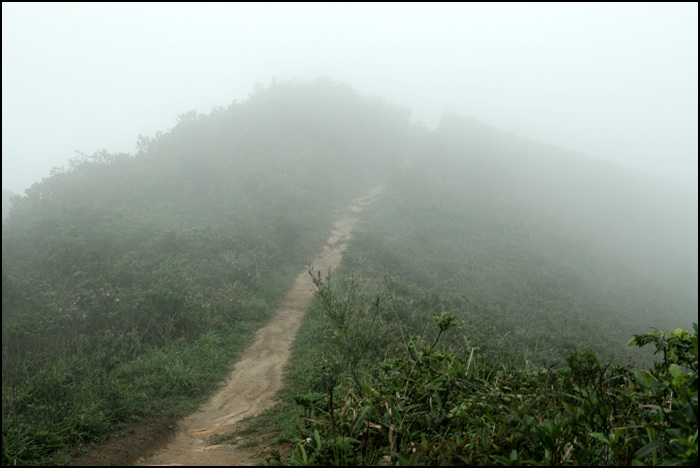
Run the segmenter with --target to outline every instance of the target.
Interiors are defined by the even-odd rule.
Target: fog
[[[66,165],[77,150],[89,154],[102,149],[112,152],[135,152],[138,134],[151,135],[174,126],[178,116],[196,108],[199,113],[246,99],[257,83],[267,84],[274,78],[308,80],[324,74],[367,95],[376,95],[412,110],[412,117],[434,129],[445,111],[476,119],[498,129],[647,172],[697,192],[698,124],[698,4],[506,4],[400,4],[361,5],[275,4],[3,4],[2,152],[3,188],[19,193],[49,174],[51,167]]]
[[[308,461],[334,459],[349,463],[426,462],[410,443],[419,434],[431,457],[540,463],[678,463],[688,454],[670,439],[693,438],[683,414],[698,367],[692,355],[698,317],[697,4],[3,4],[3,220],[2,220],[3,465],[183,464],[194,447],[207,447],[205,464],[253,463],[268,455],[282,465],[308,456],[296,450],[284,461],[264,434],[257,446],[217,450],[213,444],[258,427],[289,435],[279,441],[291,447],[311,434],[326,439],[349,436],[358,443],[334,455],[320,445]],[[275,406],[245,428],[233,420],[240,402],[217,392],[224,375],[228,383],[248,380],[284,395]],[[190,413],[227,426],[209,427],[217,437],[192,440],[185,424],[176,450],[161,458],[161,428]],[[267,371],[264,380],[232,369],[232,357],[285,360],[284,375]],[[384,430],[355,439],[363,426],[352,414],[387,421],[382,408],[403,407],[393,439]],[[611,427],[629,427],[618,445],[625,450],[612,450],[601,436],[582,440],[581,434],[607,434]],[[535,435],[542,420],[562,427],[555,447]],[[512,402],[534,410],[542,417],[518,422],[514,432]],[[652,454],[643,436],[644,428],[663,426]],[[269,348],[247,347],[254,333]],[[461,446],[443,445],[445,438],[465,440]],[[496,396],[480,414],[483,398]],[[582,403],[570,412],[565,401]],[[237,386],[228,395],[247,395]]]

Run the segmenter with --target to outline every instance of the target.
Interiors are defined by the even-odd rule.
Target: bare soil
[[[117,435],[106,443],[89,451],[87,455],[74,460],[73,465],[254,465],[278,454],[284,456],[290,447],[272,444],[276,431],[262,428],[260,422],[243,421],[247,417],[257,415],[274,405],[276,393],[282,388],[282,371],[288,360],[291,345],[314,295],[314,287],[309,273],[305,268],[295,279],[292,287],[281,301],[270,321],[256,332],[253,341],[227,378],[224,386],[195,412],[178,422],[167,420],[154,420],[144,421]],[[333,231],[321,251],[312,262],[314,270],[326,273],[339,265],[353,229],[360,218],[355,216],[383,192],[384,186],[377,186],[360,197],[347,207],[337,212]]]

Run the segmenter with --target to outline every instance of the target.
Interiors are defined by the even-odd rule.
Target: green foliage
[[[648,443],[635,454],[635,458],[642,460],[651,456],[652,463],[677,464],[696,466],[698,462],[698,324],[694,323],[694,334],[682,329],[663,332],[659,331],[636,336],[629,342],[630,346],[644,346],[652,343],[656,348],[656,353],[663,353],[663,361],[655,362],[653,371],[637,371],[635,375],[639,388],[639,400],[644,403],[642,407],[646,409],[647,420],[644,424],[647,434]]]
[[[428,340],[412,334],[405,339],[409,347],[402,349],[398,334],[393,334],[397,341],[381,360],[334,360],[332,384],[326,386],[327,393],[311,393],[293,398],[305,410],[300,445],[287,461],[291,465],[454,465],[458,464],[551,465],[569,464],[584,465],[674,464],[693,465],[697,463],[697,324],[693,335],[684,330],[635,336],[630,345],[655,344],[659,350],[666,349],[669,360],[656,363],[652,371],[633,371],[630,365],[600,363],[594,351],[571,351],[565,358],[566,366],[556,371],[537,366],[519,367],[485,358],[476,367],[475,348],[465,354],[438,342],[444,332],[455,332],[456,317],[445,312],[433,317],[435,338]],[[338,331],[351,329],[362,320],[362,294],[356,281],[348,281],[346,294],[329,291],[330,276],[323,282],[317,274],[318,300],[320,328],[331,326],[320,349],[341,349],[344,355],[363,352],[366,342],[337,341]],[[380,321],[373,327],[363,326],[367,336],[380,337],[389,325]],[[674,360],[685,364],[685,372]]]

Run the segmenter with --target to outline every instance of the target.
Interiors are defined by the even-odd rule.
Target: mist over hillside
[[[600,161],[588,156],[572,153],[564,149],[514,136],[487,127],[475,121],[448,114],[436,131],[443,159],[464,167],[469,182],[495,200],[507,200],[520,210],[539,219],[543,224],[565,229],[572,238],[582,242],[595,242],[606,254],[618,257],[640,269],[651,279],[691,285],[697,283],[698,223],[698,200],[691,193],[643,173]]]
[[[114,422],[129,420],[126,409],[159,398],[193,398],[214,386],[230,356],[268,316],[294,277],[331,231],[332,212],[374,185],[386,185],[386,192],[364,215],[357,238],[350,243],[344,267],[349,276],[361,271],[373,285],[389,284],[415,294],[415,327],[428,317],[451,309],[494,354],[501,351],[480,328],[465,303],[451,299],[463,295],[479,306],[481,323],[511,338],[508,350],[513,357],[537,344],[538,362],[556,363],[561,353],[584,345],[623,360],[626,340],[641,327],[686,328],[697,319],[698,205],[692,194],[645,175],[546,144],[508,134],[454,114],[446,114],[434,132],[412,121],[406,108],[360,95],[349,86],[324,77],[308,82],[277,81],[255,89],[249,99],[212,110],[210,114],[186,113],[171,130],[139,137],[137,153],[83,155],[17,197],[3,226],[3,412],[15,419],[6,423],[25,428],[51,417],[51,421],[70,420],[69,407],[89,408],[90,391],[105,397],[104,409],[92,414],[81,430],[99,435]],[[182,392],[148,380],[164,357],[206,353],[202,361],[219,363],[204,376],[183,371]],[[27,404],[39,398],[47,408]]]
[[[192,112],[182,115],[174,128],[151,137],[140,136],[138,155],[99,153],[74,160],[68,168],[31,187],[12,212],[7,235],[8,242],[16,234],[53,250],[46,236],[49,231],[66,233],[63,243],[99,234],[107,257],[94,251],[92,258],[96,265],[124,254],[144,231],[154,235],[165,230],[180,231],[201,226],[238,226],[281,222],[276,239],[280,247],[293,248],[292,238],[305,238],[318,227],[307,214],[312,211],[320,212],[374,184],[383,183],[412,170],[423,180],[450,190],[454,196],[485,207],[501,205],[517,215],[531,218],[541,229],[563,231],[574,242],[594,245],[603,255],[612,256],[640,273],[648,282],[688,289],[697,283],[697,199],[686,192],[649,176],[545,144],[508,134],[454,114],[446,114],[435,132],[410,122],[409,111],[375,98],[362,97],[348,86],[324,77],[308,83],[276,81],[266,88],[259,86],[248,100],[202,114]],[[54,253],[64,275],[85,268],[64,258],[65,248]],[[507,225],[501,211],[492,214]]]
[[[17,196],[12,191],[3,189],[2,192],[2,219],[3,221],[9,217],[9,212],[12,205],[11,200],[12,197]]]

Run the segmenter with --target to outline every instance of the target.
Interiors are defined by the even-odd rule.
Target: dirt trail
[[[199,410],[179,422],[176,435],[166,446],[150,457],[138,461],[137,465],[248,465],[257,463],[250,452],[230,444],[210,445],[208,439],[211,435],[225,432],[231,429],[235,423],[248,416],[256,415],[273,405],[276,392],[282,388],[282,371],[289,357],[290,348],[304,316],[313,298],[313,284],[310,276],[305,269],[297,275],[292,287],[281,301],[271,320],[256,332],[254,340],[228,377],[225,386],[214,395]],[[349,206],[340,211],[331,234],[319,255],[312,261],[314,270],[324,272],[334,269],[340,262],[353,228],[359,220],[355,215],[372,202],[384,190],[384,186],[377,186],[358,198]]]

